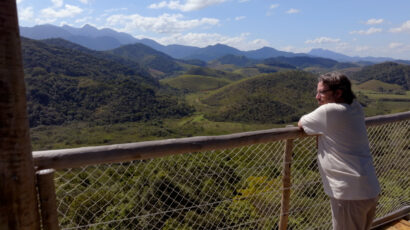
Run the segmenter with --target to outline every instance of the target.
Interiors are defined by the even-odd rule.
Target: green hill
[[[226,72],[227,71],[217,70],[213,69],[204,67],[195,67],[190,69],[184,74],[191,75],[197,75],[214,77],[222,79],[224,79],[232,81],[236,81],[244,78],[246,76],[241,75],[241,74]]]
[[[226,64],[231,64],[242,67],[249,66],[250,66],[256,63],[256,61],[254,61],[244,56],[234,55],[226,55],[224,56],[219,58],[212,62],[215,62],[223,65]]]
[[[105,52],[112,54],[134,61],[145,67],[152,69],[155,73],[159,73],[161,75],[158,77],[165,77],[173,74],[177,71],[179,71],[183,69],[173,58],[161,52],[155,50],[145,45],[138,43],[131,45],[127,45]]]
[[[316,107],[314,96],[316,85],[316,76],[307,72],[299,71],[288,71],[271,74],[262,75],[234,83],[220,89],[202,100],[202,102],[214,108],[209,112],[205,115],[210,119],[221,121],[259,122],[262,123],[282,123],[296,121],[304,114]]]
[[[395,84],[386,83],[379,80],[370,80],[356,86],[357,89],[362,90],[366,90],[378,92],[383,93],[396,93],[404,94],[405,92],[402,86]]]
[[[387,83],[396,84],[402,86],[406,90],[410,90],[410,66],[391,62],[384,62],[386,63],[377,64],[369,66],[364,67],[361,71],[356,72],[351,75],[351,78],[359,81],[360,82],[364,82],[372,79],[381,81]]]
[[[178,117],[187,115],[191,112],[191,108],[185,105],[183,100],[179,100],[175,94],[171,94],[168,89],[161,87],[158,81],[147,75],[142,74],[119,63],[101,58],[76,50],[55,46],[48,45],[42,42],[22,38],[22,48],[27,94],[29,119],[31,127],[42,125],[59,125],[76,121],[87,121],[108,124],[131,121],[136,121],[169,117]]]
[[[187,92],[192,92],[205,91],[217,89],[222,87],[232,82],[230,81],[225,79],[221,79],[213,77],[197,75],[183,75],[178,77],[172,78],[168,78],[161,81],[161,82],[170,86],[177,89],[183,90]]]

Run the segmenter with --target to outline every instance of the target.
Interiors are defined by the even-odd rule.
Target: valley
[[[330,71],[339,71],[347,73],[352,79],[354,91],[368,116],[400,112],[410,110],[410,96],[409,85],[410,67],[404,63],[388,62],[366,64],[347,62],[340,62],[330,59],[305,56],[296,56],[288,57],[280,56],[263,59],[254,59],[239,55],[227,54],[211,60],[196,60],[177,59],[147,46],[137,43],[106,51],[97,51],[60,39],[49,39],[37,41],[23,38],[22,45],[32,143],[34,150],[52,149],[134,142],[149,140],[208,135],[217,135],[286,126],[297,122],[302,115],[316,108],[315,94],[317,75]]]

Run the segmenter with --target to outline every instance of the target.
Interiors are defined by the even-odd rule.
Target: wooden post
[[[37,185],[39,196],[41,214],[42,226],[42,230],[59,230],[58,219],[56,200],[54,180],[54,169],[46,169],[37,172]]]
[[[287,229],[288,222],[288,218],[290,199],[291,176],[291,163],[292,157],[293,143],[293,139],[287,139],[286,142],[284,154],[283,159],[282,185],[282,189],[281,210],[279,226],[279,230],[283,230]]]
[[[26,109],[26,99],[20,40],[16,4],[16,0],[1,0],[0,3],[0,229],[17,230],[25,229],[34,230],[40,229],[40,225],[35,184],[35,175],[29,135],[29,127]]]

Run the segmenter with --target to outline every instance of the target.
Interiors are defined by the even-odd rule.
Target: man
[[[346,76],[339,73],[330,73],[319,76],[316,98],[319,104],[318,108],[309,114],[302,116],[298,124],[308,135],[320,135],[318,138],[318,164],[325,192],[331,199],[333,230],[366,230],[370,229],[374,216],[380,190],[379,183],[376,176],[370,151],[364,119],[364,114],[361,105],[355,100],[355,96],[351,89],[351,84],[349,80]]]

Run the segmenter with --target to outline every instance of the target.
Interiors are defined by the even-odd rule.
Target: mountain
[[[47,24],[45,25],[39,25],[32,27],[20,27],[20,32],[21,36],[37,40],[53,38],[61,38],[81,45],[94,50],[107,50],[111,49],[116,48],[122,45],[127,44],[138,42],[138,39],[135,38],[128,34],[119,32],[109,29],[98,29],[89,25],[86,25],[81,28],[76,28],[65,25],[61,27],[56,26]]]
[[[251,59],[263,59],[275,57],[282,57],[312,56],[333,59],[340,62],[359,62],[363,65],[395,60],[391,58],[381,57],[351,57],[346,55],[323,49],[313,49],[307,54],[280,51],[270,47],[264,47],[260,49],[248,51],[241,51],[232,47],[220,44],[209,46],[203,48],[173,44],[171,45],[162,45],[155,41],[148,39],[138,39],[126,33],[119,32],[106,28],[102,29],[98,29],[90,25],[86,25],[81,28],[76,28],[66,25],[60,27],[48,24],[46,25],[40,25],[32,27],[20,27],[20,34],[25,37],[39,40],[53,38],[61,38],[81,45],[90,49],[102,51],[114,49],[127,44],[141,43],[176,59],[185,59],[183,60],[196,59],[206,61],[214,60],[227,55],[235,55],[244,56]],[[401,63],[409,63],[405,60],[400,60]]]
[[[351,57],[346,55],[335,52],[329,50],[317,48],[318,49],[313,49],[307,54],[314,56],[332,59],[342,62],[364,62],[377,63],[389,61],[393,61],[395,60],[391,58],[381,57],[360,57],[354,56],[356,57]]]
[[[226,64],[230,64],[242,67],[249,66],[257,63],[257,62],[248,58],[244,56],[240,56],[229,54],[212,61],[215,63],[222,64],[222,65]]]
[[[314,92],[316,85],[316,75],[307,72],[299,71],[287,71],[271,74],[267,74],[247,79],[233,83],[217,90],[213,94],[200,101],[215,109],[207,113],[206,117],[213,120],[220,121],[260,122],[261,123],[284,123],[296,121],[304,114],[316,107],[316,103],[314,97]]]
[[[140,64],[140,65],[149,67],[151,69],[151,73],[157,74],[155,75],[162,77],[171,75],[175,72],[183,69],[181,65],[177,63],[177,61],[171,57],[150,47],[140,43],[129,45],[125,45],[115,49],[107,51],[106,52],[126,59],[134,61]]]
[[[119,63],[127,67],[128,68],[136,70],[142,76],[148,76],[150,75],[148,70],[149,66],[142,66],[138,63],[132,60],[127,59],[104,51],[98,51],[92,50],[77,44],[68,41],[60,38],[53,38],[49,39],[45,39],[40,41],[42,42],[49,45],[61,47],[69,49],[71,49],[83,52],[93,56],[96,57],[112,61]]]
[[[313,49],[307,54],[314,56],[325,58],[333,59],[339,61],[347,62],[352,61],[352,57],[334,52],[329,50],[318,48],[317,49]]]
[[[194,52],[188,56],[184,57],[184,59],[198,59],[206,61],[210,61],[229,54],[237,55],[241,55],[243,53],[239,50],[222,44],[215,44],[217,45],[213,45],[202,48]]]
[[[243,52],[243,55],[249,58],[258,59],[265,59],[273,57],[277,57],[281,56],[286,57],[292,57],[302,55],[289,52],[280,51],[270,47],[263,47],[263,48],[256,50],[251,51],[247,51]]]
[[[360,82],[364,82],[370,80],[378,80],[387,83],[399,85],[406,90],[410,90],[410,66],[408,65],[400,64],[392,62],[387,62],[364,67],[361,71],[356,72],[351,75],[351,78]]]
[[[77,50],[48,44],[30,39],[22,38],[22,49],[27,95],[27,103],[30,125],[32,127],[43,125],[59,125],[76,121],[85,121],[106,124],[184,116],[192,111],[177,95],[162,87],[159,82],[143,71],[139,72],[138,69],[133,69],[115,61]]]
[[[270,62],[277,63],[282,63],[290,65],[295,66],[302,69],[305,68],[315,66],[313,67],[331,68],[335,66],[338,62],[334,60],[325,58],[313,57],[303,56],[299,56],[301,57],[277,57],[273,58],[265,59],[264,64],[269,64]]]

